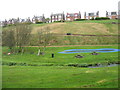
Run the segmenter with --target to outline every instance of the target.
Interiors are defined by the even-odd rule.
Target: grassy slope
[[[107,23],[117,22],[117,20],[102,20],[98,21],[94,20],[87,20],[85,21],[79,21],[59,23],[52,23],[36,24],[31,24],[32,28],[33,26],[33,31],[31,32],[35,35],[32,35],[30,39],[30,43],[29,46],[36,46],[40,45],[38,43],[38,37],[36,33],[37,33],[37,31],[46,26],[50,26],[51,30],[51,32],[58,34],[65,34],[67,33],[78,34],[97,35],[118,35],[118,25],[116,24],[109,24]],[[118,41],[118,36],[109,36],[107,37],[103,36],[105,37],[95,36],[62,36],[56,35],[49,43],[49,45],[101,45],[116,44],[120,43]],[[4,28],[3,27],[3,31],[4,29],[9,30],[10,28],[11,27],[6,27]],[[108,24],[105,24],[106,23]]]
[[[118,22],[118,20],[99,20],[101,21],[93,20],[88,20],[84,21],[78,21],[59,23],[40,24],[32,24],[33,28],[33,29],[32,33],[34,34],[38,32],[36,31],[42,30],[40,29],[46,26],[49,26],[51,28],[51,32],[58,34],[64,34],[68,33],[77,34],[94,35],[118,35],[118,25],[116,24],[109,24],[113,22]],[[99,45],[104,44],[102,45],[114,44],[118,44],[118,36],[105,37],[101,37],[97,36],[99,37],[89,36],[72,36],[74,37],[68,36],[59,36],[59,35],[54,38],[56,42],[57,43],[50,43],[50,45],[89,45],[87,44],[92,45]],[[34,35],[31,41],[31,45],[35,46],[39,44],[35,43],[37,42],[36,35]]]
[[[117,22],[117,20],[108,20],[98,21],[94,20],[96,21],[88,20],[90,21],[86,20],[88,21],[76,21],[72,22],[58,23],[43,24],[31,25],[35,28],[33,28],[33,32],[31,33],[36,33],[38,29],[39,31],[42,27],[46,26],[50,26],[51,30],[51,32],[56,33],[63,34],[67,33],[78,34],[87,34],[102,35],[117,35],[118,33],[118,25],[116,24],[104,24],[106,23],[110,23],[114,21],[115,22]]]

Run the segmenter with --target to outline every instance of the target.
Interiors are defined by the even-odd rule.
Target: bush
[[[88,19],[77,19],[74,21],[83,21]]]
[[[36,24],[43,24],[43,22],[36,22]]]
[[[95,20],[109,20],[111,18],[105,17],[96,17]]]
[[[53,21],[56,22],[65,22],[65,20],[61,20],[59,21]]]

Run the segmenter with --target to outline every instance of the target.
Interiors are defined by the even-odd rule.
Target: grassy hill
[[[66,22],[62,23],[64,22],[59,22],[55,23],[54,21],[54,23],[44,24],[34,24],[33,25],[32,24],[33,28],[32,34],[38,33],[36,32],[38,31],[42,28],[46,26],[49,26],[51,28],[51,32],[53,33],[60,34],[72,33],[73,34],[83,34],[98,35],[117,35],[118,33],[118,24],[112,24],[112,22],[116,22],[119,20],[103,20],[99,21],[95,20],[88,20],[84,21],[80,21]]]
[[[114,22],[118,23],[118,20],[84,20],[86,21],[81,21],[65,22],[55,22],[51,23],[37,24],[31,24],[32,28],[32,33],[30,41],[29,46],[36,46],[40,45],[38,43],[38,34],[37,36],[38,31],[39,31],[43,28],[47,26],[51,27],[50,28],[50,32],[55,33],[53,34],[57,34],[52,36],[54,36],[49,43],[49,45],[89,45],[87,44],[92,45],[98,45],[119,44],[118,39],[118,24],[112,24],[112,22]],[[69,35],[63,36],[67,33],[78,34],[87,35],[85,36],[75,36]],[[96,36],[98,35],[117,35],[115,36]],[[3,30],[9,30],[10,28],[11,27],[7,27],[3,28]],[[89,36],[91,35],[97,35],[95,36]],[[62,34],[64,35],[61,36],[61,34]],[[60,35],[58,35],[59,33]]]

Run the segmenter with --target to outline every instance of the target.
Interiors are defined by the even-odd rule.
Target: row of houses
[[[53,14],[53,13],[49,16],[51,17],[46,19],[44,15],[44,14],[41,16],[35,16],[31,19],[29,18],[31,17],[29,17],[25,19],[18,18],[16,19],[13,18],[8,20],[1,21],[1,26],[3,26],[19,23],[35,23],[39,22],[48,23],[58,21],[73,21],[77,19],[81,19],[81,15],[80,11],[77,13],[67,13],[65,16],[64,12],[62,13]],[[88,13],[85,12],[84,15],[84,19],[88,19],[89,20],[93,18],[99,17],[99,11],[96,12]],[[118,19],[118,16],[120,16],[120,10],[117,14],[117,12],[107,12],[106,10],[106,17],[110,18],[111,19]]]
[[[44,15],[42,16],[35,16],[31,19],[29,18],[31,17],[29,17],[25,19],[17,18],[18,19],[13,18],[8,20],[5,19],[4,21],[0,21],[0,26],[4,26],[13,24],[22,23],[32,23],[41,22],[46,23],[46,19],[45,19]]]
[[[65,17],[64,11],[63,13],[53,14],[52,13],[50,17],[51,17],[50,21],[51,19],[51,22],[58,21],[62,20],[61,21],[67,20],[65,21],[73,21],[77,19],[81,19],[81,15],[80,11],[77,13],[67,13]],[[88,13],[85,12],[84,15],[84,19],[88,19],[89,20],[93,18],[96,19],[94,18],[99,17],[99,11],[96,12]],[[107,12],[106,10],[106,17],[110,18],[111,19],[118,19],[118,17],[120,14],[119,14],[116,12]]]

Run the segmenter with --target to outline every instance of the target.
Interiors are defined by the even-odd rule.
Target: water
[[[94,68],[107,67],[111,67],[120,65],[120,64],[112,64],[108,65],[104,65],[94,66],[88,66],[88,68]]]
[[[120,51],[120,49],[116,49],[108,48],[103,48],[99,49],[75,49],[65,50],[61,52],[58,52],[64,54],[78,53],[87,53],[98,52],[103,53],[112,52],[116,52]]]

